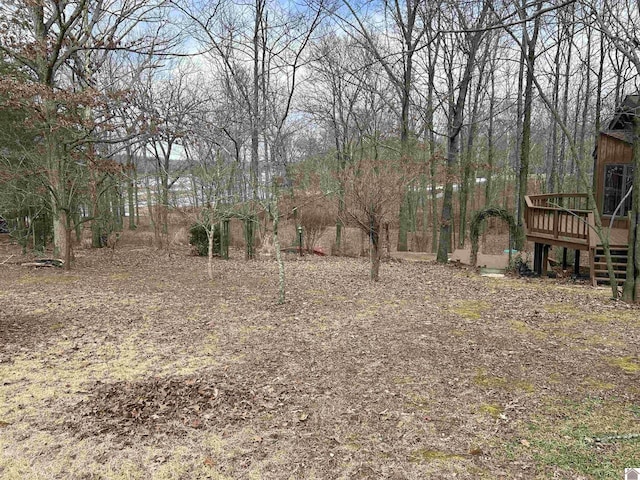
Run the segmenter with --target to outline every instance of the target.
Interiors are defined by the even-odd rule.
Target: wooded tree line
[[[133,229],[141,206],[147,207],[160,239],[167,230],[167,208],[177,204],[206,208],[210,220],[232,212],[248,220],[258,211],[267,211],[277,231],[278,199],[299,185],[300,173],[312,169],[326,180],[314,183],[336,202],[336,244],[339,249],[344,224],[357,224],[377,240],[385,223],[398,225],[398,250],[406,250],[408,234],[427,236],[440,261],[467,237],[470,199],[513,208],[522,228],[523,201],[534,176],[547,192],[584,191],[590,188],[595,135],[626,94],[638,92],[640,11],[637,3],[608,0],[383,0],[309,0],[305,2],[152,0],[9,0],[0,6],[0,162],[0,214],[15,221],[34,245],[51,235],[56,249],[69,260],[73,230],[90,221],[96,247],[108,232],[125,226]],[[376,185],[377,199],[348,190]],[[364,171],[381,181],[352,181]]]

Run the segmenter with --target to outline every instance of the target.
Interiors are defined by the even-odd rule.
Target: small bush
[[[41,215],[32,219],[32,224],[30,225],[21,220],[15,220],[11,221],[7,224],[10,237],[18,243],[22,247],[24,252],[26,252],[26,248],[31,244],[34,239],[34,247],[35,251],[44,251],[47,244],[53,240],[53,234],[52,223],[50,217],[46,215]]]
[[[208,250],[209,242],[207,234],[207,227],[200,223],[192,225],[189,230],[190,235],[189,240],[189,244],[194,246],[199,256],[208,256]],[[214,240],[213,244],[214,250],[214,254],[220,254],[220,227],[217,223],[214,227]]]

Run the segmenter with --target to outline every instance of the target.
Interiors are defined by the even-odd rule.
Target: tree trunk
[[[282,304],[285,303],[286,284],[285,279],[285,270],[278,233],[279,221],[280,218],[278,206],[278,197],[277,194],[275,200],[273,200],[270,211],[272,222],[273,236],[273,240],[275,251],[275,255],[278,267],[278,304]]]
[[[431,248],[432,253],[436,253],[438,245],[438,213],[437,190],[437,183],[436,179],[437,167],[437,158],[435,154],[435,140],[432,129],[430,136],[433,140],[430,143],[433,153],[430,159],[430,180],[431,212],[432,244]]]
[[[168,234],[168,217],[169,195],[169,184],[168,173],[166,173],[161,175],[160,198],[160,202],[159,219],[161,227],[161,233],[165,238]],[[168,158],[165,172],[168,172],[169,165]]]
[[[52,201],[52,214],[53,224],[54,246],[54,256],[59,257],[65,254],[67,245],[66,224],[67,223],[66,212],[58,208],[55,202],[55,197]]]
[[[599,62],[596,87],[595,112],[595,123],[594,132],[596,140],[596,153],[597,151],[597,143],[601,127],[602,90],[605,56],[605,46],[604,41],[605,37],[604,33],[600,33],[600,43]],[[597,186],[597,171],[596,167],[597,163],[597,155],[594,155],[593,162],[592,191],[596,192]],[[590,207],[594,207],[592,204]]]
[[[255,228],[254,221],[255,223],[255,218],[252,214],[248,214],[244,220],[245,251],[245,260],[250,260],[255,258],[254,242],[255,240]]]
[[[539,29],[540,21],[540,17],[538,14],[535,19],[533,34],[529,40],[526,28],[526,23],[523,32],[524,41],[522,46],[526,46],[527,64],[526,85],[525,83],[521,150],[520,155],[519,188],[518,203],[517,236],[515,246],[518,251],[524,250],[526,239],[524,229],[524,217],[525,197],[527,194],[528,184],[530,149],[532,104],[533,98],[533,82],[535,59],[535,52]],[[538,2],[537,7],[538,13],[542,7],[542,2]],[[522,12],[525,16],[527,12]]]
[[[580,100],[584,82],[584,78],[581,78],[580,86],[579,84],[574,101],[575,107],[573,114],[573,137],[578,144],[579,153],[579,157],[575,158],[573,156],[570,158],[569,179],[568,191],[576,191],[577,183],[576,174],[579,164],[583,159],[582,151],[578,132],[579,128],[578,125],[580,114],[581,101]]]
[[[101,215],[99,199],[97,191],[98,189],[97,184],[96,173],[94,169],[91,169],[90,173],[89,186],[90,208],[92,243],[92,248],[100,248],[103,246],[101,238],[102,234],[102,215]]]
[[[473,159],[473,151],[476,134],[476,126],[481,95],[483,87],[485,61],[489,52],[488,48],[481,57],[474,97],[470,99],[469,105],[471,112],[471,119],[469,124],[464,166],[462,170],[462,179],[460,183],[460,193],[459,197],[460,207],[460,216],[458,242],[459,248],[464,248],[466,236],[468,204],[470,195],[473,200],[473,191],[475,184],[475,169]]]
[[[263,0],[255,0],[255,12],[253,36],[252,46],[253,50],[253,56],[252,60],[253,64],[252,92],[251,119],[251,152],[250,175],[250,186],[254,200],[257,200],[258,194],[257,190],[259,177],[259,144],[260,122],[259,94],[260,86],[260,38],[263,16],[263,11],[264,5]]]
[[[381,259],[380,242],[380,226],[374,221],[372,221],[372,227],[370,233],[370,280],[375,282],[379,282],[379,272]]]
[[[137,172],[137,168],[134,164],[133,176],[134,175],[134,191],[135,213],[135,224],[138,225],[140,224],[140,220],[139,205],[140,207],[139,198],[138,179]]]
[[[483,33],[480,29],[472,33],[466,33],[469,42],[465,69],[460,80],[457,100],[450,99],[449,104],[448,148],[447,152],[446,175],[441,221],[440,234],[437,257],[437,261],[441,263],[447,263],[451,243],[453,216],[453,189],[452,180],[457,167],[459,147],[459,136],[463,125],[464,115],[464,106],[469,85],[476,60],[476,55]],[[482,11],[476,25],[482,25],[489,6],[488,2],[484,2]],[[451,77],[449,84],[454,84]],[[454,90],[450,86],[452,96]]]
[[[155,194],[156,201],[156,205],[153,204],[152,199],[154,196],[151,190],[148,177],[146,177],[146,189],[147,207],[149,218],[150,224],[153,230],[154,234],[154,243],[157,249],[162,249],[162,237],[160,233],[159,212],[160,206],[158,202],[158,198]]]
[[[487,152],[487,168],[485,188],[485,206],[488,206],[492,204],[492,185],[494,158],[494,148],[493,144],[494,138],[494,122],[495,100],[495,79],[494,62],[492,62],[492,66],[490,74],[490,82],[491,86],[490,93],[489,118],[489,123],[487,137],[488,137]]]
[[[558,164],[559,160],[558,155],[558,127],[555,121],[553,122],[551,136],[551,154],[550,165],[548,170],[547,185],[547,191],[551,193],[556,191],[558,187]],[[560,64],[561,42],[562,36],[559,25],[558,30],[559,32],[554,63],[555,67],[554,69],[553,90],[552,98],[554,110],[558,111],[560,86]]]
[[[119,182],[114,186],[112,191],[114,196],[116,225],[116,230],[121,231],[124,229],[125,203],[125,199],[121,188]]]
[[[336,252],[341,252],[343,224],[341,218],[344,218],[344,188],[342,184],[342,180],[339,180],[338,194],[339,198],[338,203],[338,210],[336,220],[336,227],[335,248]],[[334,132],[336,148],[336,154],[338,174],[338,179],[342,178],[341,174],[344,169],[344,155],[342,151],[339,132],[338,133],[337,122],[334,115]]]
[[[458,99],[456,104],[450,103],[447,155],[446,168],[446,178],[444,191],[442,211],[440,219],[440,231],[437,257],[437,261],[441,263],[448,263],[448,254],[452,243],[453,221],[453,182],[454,174],[458,160],[459,146],[459,135],[462,129],[464,101],[463,94],[466,98],[467,87],[471,77],[471,59],[468,61],[469,71],[461,87]]]
[[[408,245],[407,238],[409,229],[410,221],[410,210],[409,193],[408,189],[404,192],[404,196],[400,206],[399,217],[399,225],[398,236],[397,251],[408,251]]]
[[[427,122],[429,150],[430,197],[431,199],[431,226],[432,230],[431,247],[432,253],[436,253],[438,245],[438,219],[437,196],[437,183],[436,179],[437,171],[436,141],[434,127],[434,103],[435,81],[435,67],[438,55],[440,36],[435,39],[434,51],[428,50],[429,60],[427,94]]]
[[[578,167],[580,167],[580,163],[586,158],[586,139],[588,116],[590,106],[591,86],[591,73],[592,39],[592,31],[591,27],[587,27],[587,45],[586,62],[584,70],[586,74],[584,96],[584,104],[582,112],[580,132],[580,160],[578,163]]]
[[[136,230],[136,206],[134,190],[134,182],[132,178],[130,178],[127,183],[127,191],[128,213],[128,230]]]
[[[519,212],[520,204],[519,200],[520,196],[520,190],[519,173],[521,168],[520,164],[521,160],[520,155],[522,142],[523,110],[523,100],[524,74],[526,67],[527,56],[526,55],[525,28],[523,28],[521,41],[523,46],[520,53],[520,60],[518,78],[517,111],[516,126],[516,142],[514,152],[515,157],[514,162],[514,171],[516,179],[515,186],[515,199],[516,225],[520,216]],[[515,243],[509,248],[514,248],[518,238],[511,240]]]
[[[127,187],[128,219],[128,229],[133,231],[136,227],[135,216],[135,207],[134,182],[134,178],[133,176],[135,168],[132,155],[131,148],[127,146],[127,160],[126,169]]]
[[[403,157],[408,157],[410,153],[409,113],[410,101],[412,54],[406,55],[406,66],[404,74],[402,94],[401,131],[401,148]],[[406,187],[403,200],[400,206],[399,219],[399,225],[397,251],[408,251],[407,238],[407,234],[410,228],[410,213],[409,188]]]
[[[568,45],[564,75],[564,86],[562,112],[562,121],[564,125],[567,125],[568,120],[569,94],[571,74],[571,62],[573,47],[573,35],[574,31],[573,10],[573,4],[567,7],[571,13],[572,19],[565,19],[564,27],[566,34],[566,38]],[[566,162],[567,140],[566,135],[562,137],[560,149],[558,173],[558,180],[556,185],[556,189],[561,192],[563,191],[563,186],[566,169]]]
[[[342,252],[343,230],[344,226],[341,219],[344,215],[345,208],[343,196],[340,196],[338,204],[338,214],[336,220],[336,238],[335,236],[336,253],[340,254]]]
[[[205,225],[206,230],[208,239],[208,268],[207,266],[208,273],[209,280],[213,280],[213,267],[214,245],[214,237],[215,225],[211,221],[211,215],[209,221],[209,226]]]
[[[631,214],[630,225],[626,279],[624,286],[622,299],[626,302],[631,303],[640,303],[640,119],[634,117],[634,153],[633,158],[634,170]]]
[[[72,231],[70,219],[69,220],[68,216],[65,211],[65,231],[64,260],[64,271],[71,271],[71,239]]]

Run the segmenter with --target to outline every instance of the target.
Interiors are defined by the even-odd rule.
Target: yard
[[[334,257],[287,259],[287,304],[277,306],[277,273],[274,261],[216,260],[214,282],[207,279],[206,259],[190,256],[185,248],[169,255],[147,248],[122,247],[115,250],[79,251],[75,271],[26,268],[10,262],[0,265],[0,477],[4,479],[278,479],[623,478],[624,467],[640,466],[640,310],[608,299],[609,290],[545,279],[486,278],[466,269],[426,262],[393,261],[382,265],[380,283],[369,283],[367,260]]]

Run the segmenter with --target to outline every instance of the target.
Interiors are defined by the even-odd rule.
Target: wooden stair
[[[591,271],[592,280],[594,285],[603,284],[609,284],[609,275],[607,269],[606,259],[602,245],[597,245],[591,252],[593,256],[591,263],[592,273]],[[622,285],[626,279],[626,275],[628,252],[628,245],[611,245],[610,249],[614,272],[618,285]]]

